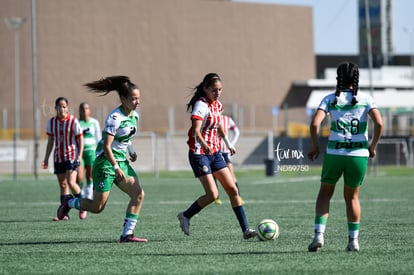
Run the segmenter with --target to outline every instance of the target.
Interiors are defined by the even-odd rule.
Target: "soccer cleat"
[[[243,234],[243,238],[247,240],[248,239],[255,237],[257,235],[255,230],[250,228],[248,228]]]
[[[308,247],[308,251],[311,252],[316,252],[320,249],[318,248],[322,248],[324,244],[324,238],[322,233],[315,233],[314,239]]]
[[[62,221],[69,220],[69,216],[64,216],[63,219],[59,219],[58,217],[55,217],[51,220],[56,221]]]
[[[148,240],[144,238],[140,238],[136,237],[132,234],[125,236],[121,236],[120,239],[120,243],[136,242],[143,243],[148,241]]]
[[[87,211],[80,210],[79,213],[79,218],[81,219],[85,219],[87,215]]]
[[[186,218],[183,213],[184,212],[180,212],[177,217],[178,218],[180,222],[180,226],[182,230],[186,235],[190,235],[190,219]]]
[[[220,198],[216,198],[218,199],[215,199],[214,203],[215,201],[215,204],[220,205],[222,204],[222,202]]]
[[[57,216],[61,221],[66,215],[67,217],[70,210],[70,208],[68,204],[69,200],[73,198],[73,197],[71,194],[70,196],[66,196],[64,201],[63,202],[59,207],[57,211]]]
[[[359,252],[359,247],[358,238],[353,238],[349,237],[349,241],[347,247],[346,246],[346,251],[352,252],[353,251]]]

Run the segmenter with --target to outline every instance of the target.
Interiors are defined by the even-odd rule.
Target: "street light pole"
[[[369,0],[365,0],[365,14],[366,34],[367,46],[368,58],[368,62],[369,82],[369,92],[371,96],[372,98],[373,96],[373,85],[372,74],[373,66],[372,47],[371,30],[370,13],[370,9]],[[379,158],[374,158],[371,163],[375,166],[375,174],[377,177],[378,173],[378,164],[377,159]]]
[[[403,27],[403,31],[407,33],[409,39],[410,51],[410,56],[411,74],[411,79],[413,83],[413,87],[414,85],[414,29],[411,29],[411,30],[406,27]]]
[[[37,31],[36,0],[31,0],[31,14],[32,36],[32,68],[33,90],[33,114],[34,122],[33,120],[34,136],[34,151],[33,158],[34,156],[33,163],[34,173],[35,179],[38,179],[38,167],[37,162],[38,164],[39,146],[39,123],[38,100],[38,88],[37,65]]]
[[[14,31],[14,50],[15,72],[15,127],[15,138],[19,138],[20,126],[20,84],[19,73],[20,69],[19,52],[19,30],[22,25],[26,22],[26,18],[16,17],[9,18],[5,18],[4,21],[8,27]]]

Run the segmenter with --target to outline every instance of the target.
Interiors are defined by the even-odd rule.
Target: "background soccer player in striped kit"
[[[225,136],[229,136],[229,132],[233,133],[232,134],[231,137],[230,144],[234,147],[240,135],[240,131],[233,119],[229,116],[225,115],[221,115],[221,123],[223,127]],[[244,200],[243,200],[234,170],[234,167],[231,158],[231,153],[229,149],[227,147],[225,143],[223,138],[220,138],[220,150],[234,181],[238,189],[242,204],[244,204]],[[219,196],[215,199],[215,203],[221,205],[222,203],[221,198],[220,200]],[[216,184],[217,186],[217,181]]]
[[[80,188],[76,182],[77,170],[81,160],[83,149],[83,134],[78,119],[69,113],[68,100],[64,97],[60,97],[56,99],[55,104],[56,116],[48,120],[47,125],[47,130],[48,140],[44,159],[42,163],[42,169],[48,169],[48,160],[54,146],[55,144],[54,157],[54,172],[57,177],[60,189],[60,201],[62,205],[66,198],[73,198],[69,191],[69,188],[75,197],[80,197]],[[66,220],[70,219],[67,212],[64,216],[60,217],[58,216],[53,219],[55,221]]]

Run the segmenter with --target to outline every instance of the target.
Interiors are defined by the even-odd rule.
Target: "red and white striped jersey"
[[[227,137],[229,134],[229,129],[232,133],[232,137],[230,141],[231,145],[233,145],[234,146],[238,139],[240,134],[240,131],[231,117],[224,115],[222,115],[221,123],[223,126],[224,132]],[[230,151],[227,147],[224,141],[224,139],[220,138],[220,148],[221,152],[226,153],[230,153]]]
[[[218,132],[217,130],[221,122],[222,104],[218,100],[214,102],[209,102],[206,98],[202,97],[194,104],[191,116],[191,119],[202,120],[201,133],[203,138],[210,148],[212,148],[214,154],[220,150],[220,145],[218,137]],[[204,154],[204,151],[202,147],[200,142],[197,140],[192,127],[188,130],[188,139],[187,144],[189,145],[189,149],[195,154]]]
[[[62,120],[55,116],[48,120],[47,127],[47,135],[54,138],[55,151],[54,149],[54,162],[61,163],[68,161],[73,161],[78,158],[79,146],[77,138],[82,135],[82,129],[79,122],[75,116],[68,114],[66,118]]]

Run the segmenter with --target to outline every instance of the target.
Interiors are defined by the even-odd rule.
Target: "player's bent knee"
[[[227,190],[227,193],[229,197],[234,197],[239,196],[238,190],[235,186],[235,188],[230,188],[232,189]]]
[[[102,212],[105,209],[106,203],[104,203],[100,201],[87,200],[83,199],[81,202],[80,208],[86,211],[88,211],[92,213],[98,214]],[[87,203],[84,202],[86,201]]]
[[[205,194],[205,197],[208,203],[210,203],[217,199],[219,196],[218,192],[216,193],[209,193]]]
[[[145,197],[145,193],[143,189],[141,187],[139,194],[138,195],[138,199],[139,201],[143,201],[144,197]]]
[[[96,212],[94,213],[100,213],[105,209],[105,205],[107,204],[102,204],[104,205],[98,205],[97,209],[96,207]]]
[[[138,189],[132,192],[129,195],[132,200],[141,201],[144,199],[145,193],[143,189],[141,188]]]

